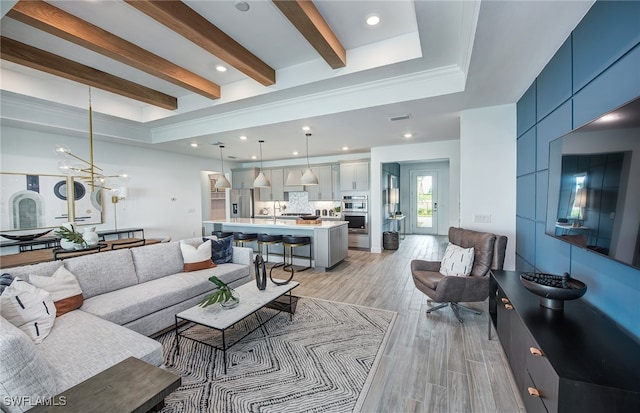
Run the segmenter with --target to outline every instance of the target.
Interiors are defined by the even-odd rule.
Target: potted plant
[[[199,303],[199,307],[207,307],[216,303],[220,303],[223,308],[228,309],[236,307],[239,303],[239,297],[236,291],[223,282],[216,276],[212,276],[208,279],[215,284],[219,289],[207,296]]]
[[[86,247],[87,245],[82,233],[76,231],[73,224],[64,224],[54,233],[61,237],[60,246],[64,249],[72,250],[73,249],[81,249]]]

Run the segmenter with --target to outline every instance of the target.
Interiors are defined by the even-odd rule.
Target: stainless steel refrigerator
[[[254,205],[254,189],[232,189],[230,192],[230,196],[231,218],[252,218],[255,216]]]

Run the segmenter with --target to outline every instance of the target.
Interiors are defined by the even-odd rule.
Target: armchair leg
[[[448,303],[443,303],[441,304],[440,304],[427,310],[426,313],[428,314],[432,312],[447,306],[450,304]],[[430,301],[429,299],[428,302]]]
[[[453,303],[452,301],[452,306],[456,306],[461,308],[462,309],[472,312],[479,315],[482,314],[482,311],[478,310],[475,309],[458,303]]]
[[[458,307],[455,302],[454,304],[452,301],[451,306],[452,310],[455,316],[461,324],[462,322],[463,324],[463,320],[459,313]]]

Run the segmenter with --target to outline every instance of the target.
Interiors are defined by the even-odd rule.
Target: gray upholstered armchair
[[[507,241],[507,237],[483,232],[451,227],[449,231],[449,241],[461,247],[466,248],[474,247],[474,256],[473,265],[469,276],[445,276],[440,273],[441,262],[418,260],[411,261],[411,271],[416,288],[431,298],[428,302],[442,303],[427,310],[428,313],[450,305],[457,319],[463,322],[458,310],[462,308],[480,314],[477,310],[458,304],[462,302],[484,301],[488,297],[489,291],[489,282],[488,273],[490,269],[503,269]]]

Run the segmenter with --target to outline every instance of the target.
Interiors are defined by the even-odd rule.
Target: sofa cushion
[[[4,318],[0,316],[0,362],[2,366],[0,370],[0,394],[4,396],[29,397],[33,400],[39,399],[49,399],[57,393],[57,387],[54,375],[49,365],[28,336]],[[0,401],[1,410],[11,412],[23,412],[32,406],[17,405],[2,397]]]
[[[46,291],[50,294],[56,308],[56,316],[58,317],[70,311],[80,308],[83,302],[83,297],[81,288],[75,276],[62,265],[51,277],[32,275],[29,278],[29,282],[33,285]]]
[[[131,249],[132,256],[136,271],[137,279],[141,283],[164,277],[175,273],[182,272],[183,266],[182,256],[178,242],[169,242],[150,245]]]
[[[464,248],[449,242],[442,259],[439,272],[443,275],[448,276],[468,276],[471,272],[474,260],[474,248]]]
[[[127,287],[138,283],[130,249],[121,249],[123,250],[112,251],[72,258],[68,259],[64,261],[65,267],[75,275],[81,287],[85,299],[101,294]]]
[[[117,324],[123,325],[152,313],[179,303],[213,290],[217,287],[207,279],[214,275],[228,284],[247,276],[249,269],[246,265],[232,264],[225,264],[211,269],[176,274],[91,298],[86,299],[81,310],[85,311]]]
[[[196,247],[180,241],[180,247],[184,263],[183,271],[186,272],[201,270],[216,267],[212,260],[211,254],[212,254],[211,240],[208,240]]]
[[[0,297],[0,312],[2,316],[29,336],[36,344],[40,343],[47,337],[53,326],[56,314],[56,309],[50,295],[47,291],[36,287],[18,277],[16,277],[9,287],[8,286]]]
[[[55,327],[47,339],[39,346],[39,350],[49,364],[58,386],[57,391],[61,392],[85,380],[127,358],[132,356],[159,367],[163,362],[162,348],[159,342],[80,310],[75,310],[57,318]]]
[[[8,273],[3,273],[0,277],[0,295],[2,294],[6,287],[8,287],[13,281],[15,277],[12,275]]]
[[[46,276],[50,276],[54,274],[57,269],[63,265],[63,261],[52,261],[38,264],[28,265],[23,266],[4,269],[4,272],[8,273],[15,277],[19,277],[25,280],[28,280],[30,275]]]

